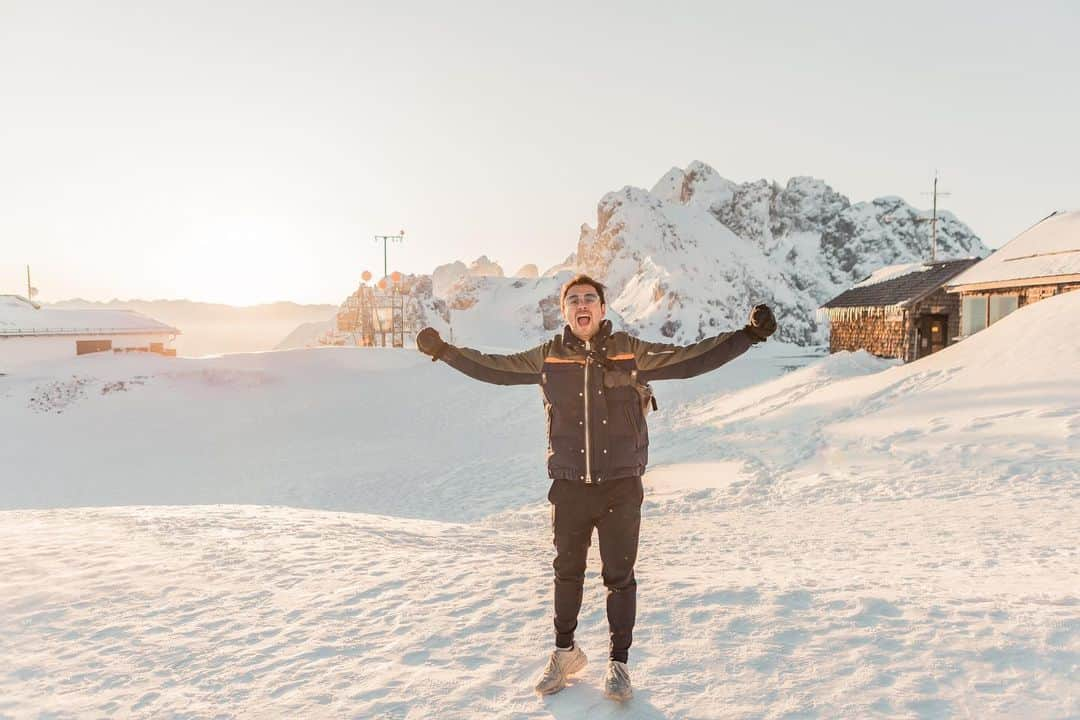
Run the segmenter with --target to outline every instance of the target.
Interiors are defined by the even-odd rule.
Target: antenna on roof
[[[27,264],[27,299],[33,302],[33,298],[39,293],[38,288],[32,286],[30,278],[30,268]]]
[[[931,263],[936,262],[936,243],[938,218],[937,213],[937,198],[952,195],[948,192],[943,192],[939,193],[937,188],[938,184],[938,172],[935,170],[932,193],[923,193],[924,195],[933,194],[933,212],[930,220],[932,233],[931,244]]]

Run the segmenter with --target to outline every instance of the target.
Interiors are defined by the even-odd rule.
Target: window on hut
[[[1018,308],[1018,295],[994,295],[989,298],[989,324],[992,324],[1014,311]]]
[[[985,328],[987,324],[987,298],[983,296],[965,296],[962,300],[961,316],[962,322],[961,334],[966,337],[971,335]]]
[[[76,355],[82,355],[98,352],[109,351],[112,347],[112,342],[110,338],[105,340],[76,340]]]

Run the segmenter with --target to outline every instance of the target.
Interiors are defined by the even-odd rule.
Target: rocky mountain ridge
[[[744,324],[749,308],[760,301],[772,305],[778,316],[781,340],[804,345],[824,343],[827,330],[816,317],[816,308],[882,266],[930,260],[931,230],[928,214],[893,196],[853,203],[822,180],[796,176],[783,185],[764,180],[736,184],[702,162],[694,162],[684,169],[672,168],[650,190],[629,186],[605,195],[598,204],[596,226],[582,225],[575,253],[537,277],[508,277],[486,255],[468,266],[460,262],[438,267],[431,276],[412,277],[409,292],[416,299],[414,320],[451,334],[458,343],[508,347],[540,342],[563,326],[558,310],[558,288],[576,271],[586,272],[607,285],[608,312],[615,325],[647,338],[685,344]],[[991,252],[970,229],[949,212],[938,212],[937,259],[984,256]]]
[[[923,213],[896,196],[854,203],[817,178],[794,177],[783,186],[763,180],[737,185],[703,163],[695,162],[685,169],[673,168],[649,191],[630,187],[605,195],[598,205],[597,226],[582,225],[577,254],[579,267],[609,285],[610,304],[621,313],[630,328],[644,335],[658,334],[679,343],[692,342],[728,327],[741,325],[750,306],[758,302],[772,303],[780,321],[780,338],[803,345],[823,342],[825,332],[814,315],[817,307],[882,266],[930,259],[930,224]],[[937,258],[985,256],[990,251],[969,228],[948,212],[938,213]]]

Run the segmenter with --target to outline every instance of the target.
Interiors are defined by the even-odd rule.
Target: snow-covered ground
[[[821,357],[771,342],[703,379],[656,384],[662,411],[651,416],[653,468],[648,475],[639,567],[639,617],[630,661],[637,696],[624,708],[600,696],[607,627],[597,557],[591,559],[578,639],[593,661],[567,691],[540,700],[530,690],[550,645],[551,544],[543,465],[543,420],[536,388],[486,387],[410,352],[333,348],[200,359],[89,356],[27,376],[0,376],[0,716],[477,718],[1064,718],[1080,716],[1080,340],[1075,332],[1080,292],[1022,309],[960,344],[904,367],[860,353]]]

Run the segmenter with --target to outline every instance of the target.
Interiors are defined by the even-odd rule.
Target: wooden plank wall
[[[902,318],[896,319],[867,313],[864,317],[851,320],[835,320],[831,322],[830,341],[830,353],[844,350],[851,351],[862,349],[880,357],[905,358],[905,349],[908,344],[905,339],[906,325],[906,315]]]
[[[1018,307],[1029,305],[1052,296],[1066,292],[1080,290],[1080,283],[1065,283],[1044,285],[1016,286],[959,293],[957,295],[969,296],[1018,295]]]

